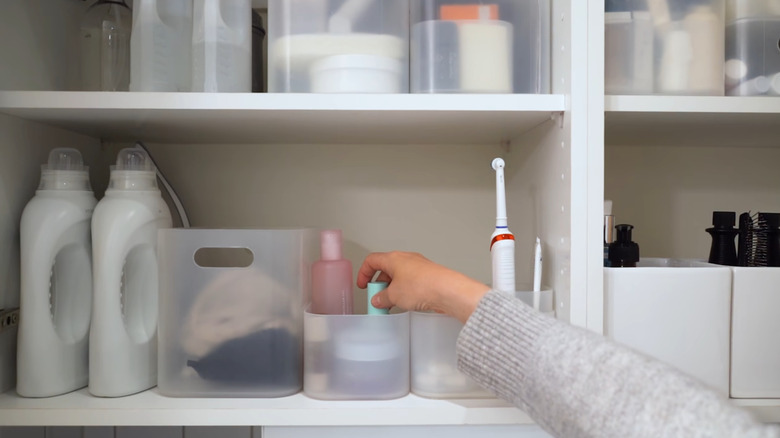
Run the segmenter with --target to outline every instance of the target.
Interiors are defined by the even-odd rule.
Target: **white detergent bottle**
[[[133,19],[130,48],[130,91],[175,92],[191,92],[191,47],[192,25],[192,0],[133,0]]]
[[[194,11],[192,45],[192,92],[252,92],[252,15],[251,0],[194,0]]]
[[[145,150],[129,148],[120,151],[116,166],[112,166],[109,187],[95,209],[92,222],[94,273],[94,293],[89,355],[89,392],[95,396],[116,397],[140,392],[156,385],[157,375],[157,336],[158,298],[157,237],[158,229],[172,227],[171,214],[158,189],[155,168]]]
[[[45,397],[63,394],[86,386],[88,377],[88,347],[92,291],[92,275],[90,229],[90,221],[97,202],[90,187],[88,171],[78,150],[69,148],[56,148],[51,151],[47,165],[43,165],[39,187],[31,201],[25,207],[20,224],[21,268],[21,300],[17,350],[17,394],[26,397]]]

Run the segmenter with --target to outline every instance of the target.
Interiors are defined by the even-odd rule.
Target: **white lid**
[[[314,62],[311,67],[311,73],[325,70],[342,69],[363,69],[384,71],[400,75],[402,66],[400,60],[390,57],[374,55],[350,54],[348,55],[338,55],[326,57]]]
[[[117,161],[115,166],[111,166],[111,177],[108,190],[157,190],[156,170],[150,158],[144,149],[136,148],[125,148],[120,151],[117,157]]]
[[[41,178],[38,190],[45,190],[92,191],[89,182],[88,167],[83,164],[83,160],[81,154],[77,149],[71,148],[54,148],[49,154],[47,164],[41,165]]]
[[[321,260],[340,260],[342,257],[342,231],[339,229],[332,229],[328,230],[322,230],[320,235],[321,245]]]

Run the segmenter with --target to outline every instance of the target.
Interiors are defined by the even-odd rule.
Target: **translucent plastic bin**
[[[654,258],[644,258],[633,268],[604,268],[605,310],[605,334],[612,339],[665,362],[698,379],[724,395],[729,394],[729,366],[732,272],[729,267],[710,264],[701,261]]]
[[[408,41],[409,5],[408,0],[269,0],[268,41],[268,71],[270,92],[326,93],[408,93]]]
[[[549,0],[531,0],[519,2],[512,0],[496,0],[484,3],[467,0],[412,0],[412,21],[410,47],[411,89],[412,93],[549,93],[550,61]]]
[[[651,0],[645,1],[623,0],[607,0],[606,5],[605,28],[605,90],[609,94],[720,95],[724,95],[724,0]],[[651,78],[655,79],[650,89]]]
[[[726,94],[735,96],[780,95],[780,2],[761,0],[727,0],[726,17]]]
[[[303,314],[309,288],[310,265],[317,255],[315,234],[308,230],[233,230],[169,229],[160,231],[158,247],[160,270],[160,311],[158,367],[158,384],[161,394],[180,397],[277,397],[298,393],[302,386],[302,356]]]
[[[374,400],[398,398],[408,394],[410,389],[409,378],[409,313],[382,315],[320,315],[306,312],[304,320],[304,393],[311,398],[331,400]]]
[[[435,313],[417,312],[412,312],[411,317],[411,391],[420,396],[432,398],[487,398],[492,397],[491,393],[483,389],[469,377],[459,371],[457,367],[456,342],[463,325],[457,320],[451,317]]]
[[[780,398],[780,345],[777,341],[777,337],[780,332],[780,268],[758,267],[733,267],[733,287],[731,347],[731,398]]]
[[[531,284],[517,284],[518,289],[515,293],[515,297],[520,299],[526,304],[537,309],[541,312],[549,316],[554,317],[555,313],[554,298],[553,291],[550,287],[542,285],[540,292],[534,292]]]

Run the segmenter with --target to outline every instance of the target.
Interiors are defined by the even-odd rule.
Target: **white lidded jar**
[[[56,148],[49,153],[48,164],[42,166],[40,185],[34,197],[25,207],[20,224],[21,270],[21,299],[17,354],[17,394],[26,397],[45,397],[63,394],[88,385],[88,347],[92,291],[92,272],[90,238],[90,221],[97,202],[90,187],[88,171],[78,150],[70,148]]]
[[[252,92],[252,15],[251,0],[194,0],[194,11],[192,45],[192,92]]]
[[[94,273],[94,292],[89,357],[89,390],[91,394],[104,397],[117,397],[139,392],[156,385],[157,371],[158,270],[157,263],[157,229],[172,227],[171,214],[158,188],[155,169],[146,151],[128,147],[119,152],[116,166],[112,166],[109,187],[95,209],[92,222]]]
[[[192,0],[133,0],[133,19],[130,48],[130,91],[173,92],[191,92],[191,69]]]

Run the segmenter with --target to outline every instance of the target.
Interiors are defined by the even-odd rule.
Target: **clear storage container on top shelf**
[[[408,92],[408,21],[409,5],[408,0],[269,0],[268,11],[268,60],[269,92],[356,93],[395,93]]]
[[[780,95],[780,0],[728,0],[726,10],[726,94],[740,96],[763,95]]]
[[[471,0],[412,0],[412,19],[410,52],[411,74],[411,92],[416,93],[549,93],[549,0],[530,0],[521,2],[510,0],[494,0],[486,2],[475,2]]]
[[[720,95],[724,95],[724,0],[607,0],[606,5],[605,28],[605,89],[607,94]]]

